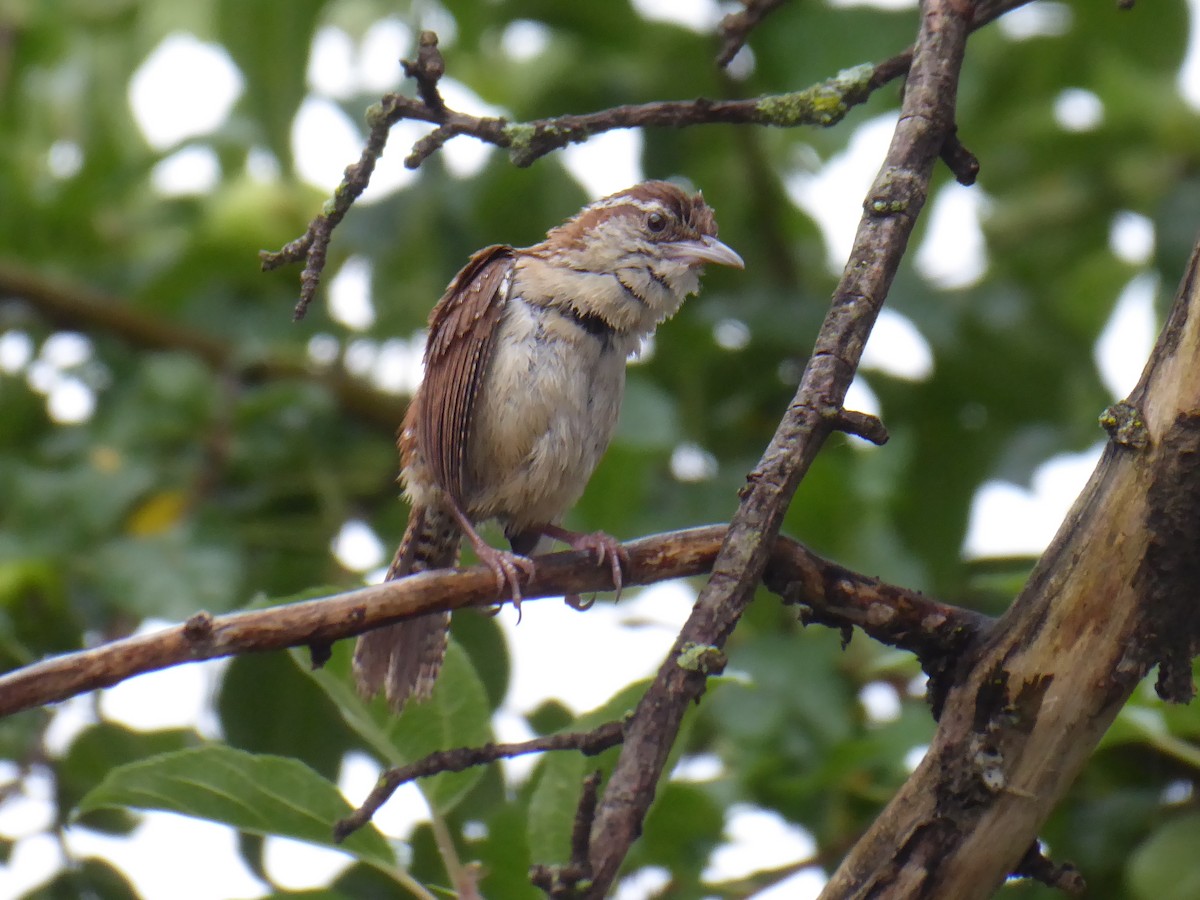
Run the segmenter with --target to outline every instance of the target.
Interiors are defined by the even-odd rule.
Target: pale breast
[[[481,392],[469,449],[472,495],[466,501],[472,519],[498,518],[516,530],[554,522],[577,501],[611,439],[616,424],[625,378],[625,348],[614,345],[613,338],[595,334],[567,315],[513,297],[500,324],[501,332]]]

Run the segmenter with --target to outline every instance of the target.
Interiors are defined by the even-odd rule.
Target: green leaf
[[[466,746],[477,746],[493,740],[489,722],[490,709],[486,692],[467,655],[452,639],[432,696],[427,702],[409,704],[400,716],[395,716],[381,697],[367,703],[356,693],[349,670],[350,642],[342,642],[324,667],[313,671],[303,651],[291,650],[292,658],[331,698],[345,720],[388,765],[398,766],[413,762],[434,752]],[[461,772],[447,772],[419,781],[418,785],[432,808],[443,814],[453,809],[482,777],[483,769],[474,767]]]
[[[530,855],[535,862],[543,864],[565,863],[570,860],[570,838],[581,794],[582,782],[588,767],[595,768],[595,761],[586,759],[578,752],[565,751],[548,754],[540,765],[540,775],[530,800],[527,833]]]
[[[81,799],[78,810],[81,814],[105,808],[131,808],[173,812],[221,823],[252,834],[284,836],[345,851],[382,870],[394,870],[397,861],[383,836],[374,827],[363,828],[339,845],[333,841],[332,824],[352,811],[335,785],[295,759],[248,753],[215,743],[202,747],[163,754],[111,770],[103,782]]]
[[[1127,868],[1127,878],[1135,900],[1190,900],[1200,895],[1200,867],[1196,863],[1196,849],[1200,844],[1200,813],[1191,813],[1173,819],[1155,831],[1150,838],[1134,851]]]
[[[290,132],[291,123],[305,92],[306,65],[317,20],[325,4],[324,0],[293,0],[287,3],[279,3],[272,0],[220,0],[217,7],[219,36],[245,77],[246,106],[264,130],[267,144],[286,169],[291,167]]]

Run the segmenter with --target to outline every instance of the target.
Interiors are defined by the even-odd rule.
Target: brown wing
[[[438,484],[465,509],[470,486],[466,484],[468,440],[479,389],[494,348],[499,323],[508,299],[505,278],[513,268],[513,248],[497,244],[479,251],[455,277],[430,315],[430,333],[425,354],[425,370],[419,426],[421,448]]]

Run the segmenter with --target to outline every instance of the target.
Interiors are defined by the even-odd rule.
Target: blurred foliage
[[[557,156],[519,172],[495,149],[469,178],[435,155],[409,184],[379,202],[356,206],[334,236],[325,285],[350,256],[370,262],[374,324],[355,332],[316,307],[299,327],[290,321],[299,271],[259,272],[256,254],[300,235],[324,195],[299,177],[291,125],[311,88],[305,69],[315,34],[336,27],[357,47],[381,19],[410,36],[423,26],[438,29],[450,77],[517,120],[671,97],[746,96],[795,89],[904,48],[916,33],[916,12],[789,2],[752,35],[753,65],[735,80],[713,70],[713,35],[643,17],[629,4],[496,1],[9,0],[0,7],[0,279],[13,268],[63,286],[106,291],[138,322],[167,322],[232,346],[236,368],[218,372],[182,347],[146,349],[102,314],[85,325],[0,289],[0,665],[3,669],[128,633],[146,618],[178,620],[201,608],[217,612],[323,585],[346,589],[359,581],[328,550],[345,521],[364,520],[390,545],[403,531],[390,433],[342,408],[327,386],[254,376],[257,362],[303,360],[315,335],[333,348],[333,370],[415,333],[449,278],[475,248],[494,242],[530,243],[588,199]],[[1047,458],[1101,441],[1095,417],[1111,400],[1092,357],[1097,338],[1130,280],[1150,275],[1169,295],[1192,243],[1200,206],[1200,122],[1176,87],[1188,31],[1184,2],[1175,0],[1118,11],[1114,4],[1046,3],[1020,13],[1023,28],[992,26],[971,37],[960,96],[958,134],[981,159],[987,270],[967,287],[943,288],[906,265],[888,301],[928,342],[934,367],[922,380],[866,370],[893,440],[879,450],[837,436],[825,448],[788,513],[786,530],[846,565],[994,613],[1005,607],[1032,560],[969,561],[961,553],[973,499],[983,482],[1000,477],[1024,485]],[[785,186],[845,150],[859,125],[896,112],[900,87],[889,85],[834,130],[768,131],[724,126],[645,133],[641,161],[647,177],[684,177],[703,189],[747,272],[710,272],[704,293],[659,333],[652,356],[632,369],[621,432],[569,523],[626,537],[729,518],[740,486],[790,398],[834,282],[817,224],[790,200]],[[238,659],[227,670],[213,709],[225,745],[186,728],[140,734],[97,713],[65,747],[51,739],[52,709],[0,720],[4,798],[18,801],[27,782],[51,778],[49,828],[128,833],[132,808],[177,809],[261,834],[327,839],[310,817],[341,814],[332,781],[352,750],[390,763],[454,744],[486,741],[509,679],[509,661],[494,621],[462,616],[439,699],[395,721],[348,690],[344,647],[310,680],[284,656]],[[665,783],[628,869],[671,872],[673,897],[742,896],[753,884],[702,887],[701,876],[735,804],[770,809],[814,836],[816,864],[830,867],[883,806],[932,730],[914,661],[865,641],[797,627],[793,614],[763,595],[729,642],[734,678],[694,710],[676,755],[719,762],[714,776]],[[1096,898],[1196,897],[1200,709],[1166,708],[1140,690],[1044,833],[1053,855],[1079,863]],[[495,766],[424,785],[465,859],[481,862],[487,897],[534,897],[527,866],[563,858],[580,777],[611,765],[611,752],[595,760],[552,754],[521,782]],[[142,136],[128,97],[132,74],[168,36],[183,34],[224,47],[242,75],[241,97],[218,128],[157,149]],[[368,897],[396,890],[394,848],[365,831],[353,865],[325,891],[272,896]],[[132,897],[134,889],[116,867],[94,858],[77,861],[27,897]],[[211,151],[219,173],[210,189],[166,195],[156,187],[156,168],[180,152]],[[606,711],[581,718],[553,702],[528,716],[532,731],[582,727],[631,707],[641,687],[616,685]],[[433,886],[449,882],[431,828],[419,826],[401,855],[413,877]],[[1147,260],[1116,252],[1110,233],[1123,212],[1145,217],[1157,238]],[[709,453],[699,481],[673,476],[672,455],[685,444]],[[360,88],[331,99],[356,121],[379,93]],[[1066,128],[1061,107],[1073,97],[1100,111],[1094,121]],[[96,402],[77,422],[55,405],[65,387]],[[264,879],[260,840],[244,839],[241,852]],[[870,714],[862,696],[892,698],[885,715]],[[1005,892],[1038,898],[1050,892],[1016,883]],[[511,52],[519,34],[534,37],[531,54]]]

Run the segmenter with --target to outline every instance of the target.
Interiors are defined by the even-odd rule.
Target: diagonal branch
[[[337,640],[425,613],[508,602],[488,567],[477,566],[464,570],[437,570],[325,598],[215,617],[199,612],[186,623],[153,633],[107,643],[93,649],[53,657],[0,676],[0,717],[113,685],[132,676],[188,662],[297,646],[323,647]],[[771,579],[792,601],[800,602],[839,627],[859,624],[864,631],[898,647],[910,647],[927,658],[931,647],[945,638],[945,653],[953,654],[963,647],[962,634],[973,640],[985,631],[991,619],[849,571],[821,558],[791,539],[779,538]],[[725,526],[709,526],[650,537],[625,544],[630,559],[624,583],[629,587],[709,572],[725,533]],[[539,556],[535,576],[522,588],[526,599],[612,589],[611,572],[585,551]]]
[[[718,652],[750,601],[766,567],[788,503],[831,428],[840,419],[842,403],[928,192],[933,168],[953,125],[957,82],[970,23],[970,4],[957,0],[928,0],[923,9],[922,23],[899,122],[882,169],[864,203],[864,212],[849,260],[796,395],[759,465],[751,474],[711,576],[675,644],[629,722],[622,751],[600,805],[592,835],[592,885],[585,897],[605,897],[632,843],[637,838],[686,708],[705,692],[705,673],[679,664],[688,647],[712,647]]]
[[[770,13],[783,4],[786,0],[742,0],[742,9],[728,14],[723,18],[718,27],[722,40],[721,48],[716,59],[717,65],[723,68],[729,64],[745,44],[750,32]]]

